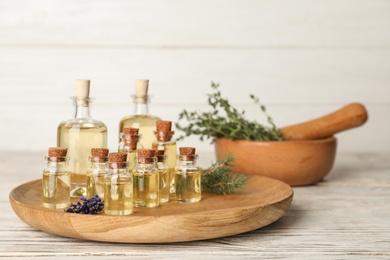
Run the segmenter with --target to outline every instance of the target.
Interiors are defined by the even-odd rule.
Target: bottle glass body
[[[85,102],[81,102],[73,97],[75,108],[74,118],[60,123],[57,130],[57,146],[68,148],[69,164],[71,175],[71,197],[77,197],[86,196],[86,176],[88,165],[88,158],[90,154],[91,148],[107,148],[107,126],[102,122],[91,118],[89,106],[91,102],[89,99],[85,99]]]
[[[148,107],[148,101],[143,100],[139,100],[135,97],[135,114],[123,117],[120,122],[119,127],[119,135],[122,133],[124,128],[139,128],[139,134],[142,135],[142,143],[145,148],[150,149],[152,145],[154,138],[154,134],[156,123],[156,121],[161,120],[160,118],[149,114]]]
[[[69,169],[67,165],[67,158],[60,158],[46,157],[47,165],[43,171],[42,186],[42,206],[46,208],[64,208],[70,205],[70,186],[71,178]]]
[[[164,154],[166,157],[166,164],[168,168],[169,182],[169,190],[170,194],[174,196],[175,194],[175,169],[176,165],[177,149],[176,141],[172,140],[173,141],[165,142],[160,142],[154,141],[152,147],[157,150],[164,150]]]
[[[159,206],[159,175],[158,170],[156,166],[156,158],[154,157],[152,158],[138,158],[137,163],[133,171],[133,176],[134,180],[133,184],[134,190],[134,207],[145,207],[150,208]]]
[[[129,215],[133,213],[133,179],[131,173],[128,171],[126,163],[110,163],[109,171],[106,175],[104,179],[104,213],[108,215]]]
[[[108,166],[107,157],[101,162],[97,159],[93,157],[90,157],[90,166],[87,170],[86,191],[86,196],[87,198],[91,198],[97,196],[102,199],[104,198],[104,179],[106,174],[108,174]]]
[[[169,169],[166,163],[166,156],[160,156],[159,155],[157,164],[159,179],[159,199],[160,203],[165,203],[169,201],[170,197],[170,186]]]
[[[199,202],[201,199],[201,169],[197,166],[196,161],[197,156],[180,156],[179,154],[176,169],[176,177],[175,181],[176,187],[176,201],[181,202]]]

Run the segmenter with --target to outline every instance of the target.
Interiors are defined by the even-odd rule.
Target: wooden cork
[[[153,163],[155,159],[155,150],[151,149],[140,149],[136,151],[138,152],[137,153],[138,157],[137,159],[139,163]]]
[[[124,128],[123,131],[124,134],[127,135],[138,135],[139,133],[139,129],[137,128]]]
[[[110,166],[112,168],[121,168],[126,167],[127,155],[127,153],[110,153],[108,154]]]
[[[160,162],[164,162],[164,156],[165,150],[155,150],[155,156],[157,157],[157,161]]]
[[[195,155],[196,148],[192,147],[180,147],[179,150],[179,154],[185,156]]]
[[[79,79],[77,80],[76,81],[76,100],[77,104],[82,105],[86,105],[88,102],[90,91],[90,80]]]
[[[50,147],[48,150],[48,156],[50,157],[54,157],[58,158],[62,157],[66,157],[68,148],[58,147]]]
[[[172,123],[171,121],[165,121],[159,120],[157,121],[156,122],[156,128],[155,135],[158,142],[168,142],[171,140],[174,133],[174,131],[171,131]]]
[[[94,162],[106,162],[108,160],[108,156],[109,150],[108,148],[92,148],[91,150],[91,154]]]
[[[148,88],[149,80],[142,79],[138,79],[137,81],[136,79],[136,87],[135,102],[138,103],[146,104],[148,101]]]
[[[126,162],[127,160],[127,153],[109,153],[109,161],[112,162]]]
[[[67,150],[69,149],[62,147],[51,147],[49,148],[48,149],[48,156],[49,160],[53,162],[60,161],[64,161],[66,160]]]

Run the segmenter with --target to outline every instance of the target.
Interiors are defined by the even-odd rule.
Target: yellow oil
[[[57,147],[64,147],[68,148],[67,156],[69,157],[69,166],[71,173],[71,196],[74,197],[86,196],[86,175],[89,162],[88,158],[89,158],[91,152],[91,148],[107,148],[107,128],[102,122],[96,121],[87,122],[67,121],[60,124],[57,131]]]
[[[136,150],[130,151],[122,150],[118,150],[118,152],[123,153],[127,153],[128,170],[131,172],[134,169],[136,161],[135,163],[135,160],[137,152]]]
[[[133,184],[130,178],[115,175],[105,179],[104,188],[104,213],[108,215],[128,215],[133,213]]]
[[[170,197],[170,190],[169,173],[168,169],[164,168],[160,169],[159,167],[159,173],[158,171],[159,179],[159,199],[160,203],[165,203],[169,201]]]
[[[133,172],[134,202],[134,207],[145,207],[150,208],[159,206],[159,177],[158,172],[145,172],[141,174],[137,172]]]
[[[201,170],[190,170],[180,170],[176,171],[176,201],[181,202],[199,202],[201,199]]]
[[[86,197],[89,198],[95,197],[96,195],[100,197],[103,201],[104,195],[104,179],[106,172],[107,171],[96,171],[92,172],[88,172],[87,174],[86,187]]]
[[[122,133],[124,128],[132,127],[133,128],[138,128],[139,130],[139,134],[143,136],[140,140],[140,142],[144,148],[148,149],[152,149],[152,144],[155,138],[154,133],[156,129],[156,121],[161,119],[160,118],[150,115],[133,115],[131,116],[127,116],[121,119],[119,126],[119,133]]]
[[[176,164],[177,150],[177,146],[175,141],[169,142],[158,142],[154,141],[153,143],[153,147],[158,149],[159,150],[164,150],[164,154],[166,157],[166,165],[168,166],[169,178],[169,186],[170,194],[173,195],[175,194],[175,170]]]
[[[44,172],[42,180],[42,206],[46,208],[64,208],[70,205],[70,172],[60,173],[56,173]]]

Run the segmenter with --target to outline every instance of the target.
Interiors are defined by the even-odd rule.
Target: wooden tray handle
[[[362,104],[358,103],[352,103],[330,114],[324,116],[317,119],[294,125],[281,128],[281,131],[285,140],[311,140],[320,139],[332,136],[334,134],[345,130],[363,125],[368,119],[368,114],[366,108]]]

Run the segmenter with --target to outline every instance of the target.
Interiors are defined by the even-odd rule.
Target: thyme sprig
[[[258,98],[253,95],[249,95],[255,104],[259,105],[261,110],[267,117],[268,122],[272,127],[266,127],[255,121],[249,121],[244,118],[245,111],[239,111],[231,105],[227,99],[223,98],[219,89],[219,84],[212,82],[211,88],[215,91],[208,95],[208,104],[212,107],[212,111],[208,112],[200,112],[196,111],[190,112],[183,110],[179,115],[179,120],[187,120],[189,125],[185,126],[177,122],[175,127],[185,133],[177,139],[180,140],[191,135],[199,135],[202,142],[205,139],[209,139],[213,142],[215,138],[222,138],[222,137],[234,140],[253,140],[266,141],[275,140],[279,141],[283,140],[282,135],[278,128],[275,125],[271,117],[267,114],[265,106],[261,104]]]
[[[243,189],[246,184],[246,176],[242,176],[237,174],[232,171],[231,166],[233,166],[232,162],[234,161],[233,155],[229,154],[227,158],[219,162],[214,163],[208,168],[202,171],[202,190],[208,190],[214,193],[222,195],[233,193],[237,193],[239,189]]]

